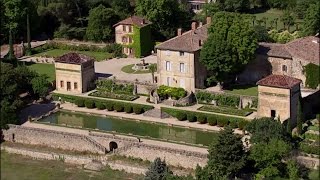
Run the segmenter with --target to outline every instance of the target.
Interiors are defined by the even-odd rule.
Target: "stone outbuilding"
[[[258,111],[257,113],[258,117],[271,117],[277,119],[278,117],[282,123],[289,118],[291,123],[294,127],[295,123],[296,125],[298,107],[298,103],[300,95],[300,86],[301,80],[291,77],[284,75],[271,75],[262,79],[257,82],[258,88]]]
[[[83,93],[91,90],[94,86],[95,74],[94,63],[94,59],[88,56],[82,54],[74,53],[69,53],[61,56],[55,59],[56,86],[56,90],[59,91],[79,93]]]

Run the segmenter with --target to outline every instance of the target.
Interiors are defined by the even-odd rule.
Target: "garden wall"
[[[26,127],[15,125],[9,125],[9,129],[3,131],[4,137],[6,141],[16,142],[26,144],[40,145],[44,145],[49,147],[62,149],[67,150],[71,150],[83,152],[88,152],[102,154],[106,154],[106,148],[101,145],[91,138],[84,135],[82,135],[71,133],[56,131]]]

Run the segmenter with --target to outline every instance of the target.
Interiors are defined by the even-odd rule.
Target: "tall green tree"
[[[23,0],[4,0],[3,4],[5,9],[4,10],[4,14],[7,19],[5,26],[6,28],[9,32],[9,50],[7,58],[10,60],[16,59],[15,58],[13,46],[13,34],[16,29],[17,29],[19,20],[23,15],[24,13],[23,8]]]
[[[229,12],[245,12],[249,10],[250,8],[250,0],[217,0],[216,3],[218,3],[221,9],[222,9]]]
[[[210,145],[209,150],[208,161],[207,165],[203,169],[197,166],[196,174],[196,178],[202,180],[209,180],[225,178],[233,178],[240,173],[241,169],[246,165],[246,154],[244,150],[243,144],[239,136],[233,134],[233,131],[231,127],[226,127],[224,130],[220,131],[218,136],[217,141]]]
[[[168,39],[176,35],[176,29],[182,26],[182,27],[189,26],[189,22],[192,17],[190,16],[191,12],[189,12],[184,4],[180,5],[177,0],[136,0],[136,6],[135,10],[138,15],[143,16],[149,20],[153,23],[152,25],[153,29],[156,40],[161,40]]]
[[[37,94],[40,98],[44,98],[48,93],[49,92],[50,82],[48,80],[48,76],[46,75],[40,75],[36,77],[31,80],[32,87],[35,94]]]
[[[113,39],[113,29],[112,25],[116,23],[118,21],[118,17],[115,13],[113,9],[107,8],[106,9],[103,5],[99,5],[99,6],[91,10],[90,9],[88,26],[86,32],[86,37],[88,40],[97,41],[109,41]]]
[[[249,158],[253,160],[255,163],[255,168],[259,169],[257,175],[256,173],[256,178],[258,179],[273,178],[281,175],[282,174],[281,169],[286,166],[285,165],[282,161],[283,158],[287,157],[289,153],[291,148],[289,144],[286,142],[280,139],[272,139],[268,142],[260,142],[256,144],[255,144],[251,147],[250,154]]]
[[[309,36],[309,35],[313,36],[320,32],[320,12],[320,5],[319,1],[316,3],[309,6],[311,7],[308,8],[304,18],[303,24],[303,28],[302,31],[304,36]]]
[[[223,12],[219,12],[214,15],[212,24],[209,29],[209,33],[207,41],[204,44],[200,54],[200,61],[207,69],[211,75],[207,80],[209,83],[214,81],[222,83],[228,80],[233,80],[238,73],[242,71],[249,62],[254,59],[255,51],[257,47],[257,39],[251,24],[246,17],[240,14],[234,13]]]
[[[284,24],[284,28],[287,28],[285,29],[290,30],[290,26],[294,25],[295,19],[295,17],[291,14],[292,13],[288,11],[284,11],[284,12],[280,19],[283,23]]]
[[[152,164],[150,166],[147,171],[145,176],[145,180],[165,180],[167,176],[171,176],[173,174],[172,172],[167,165],[165,161],[162,161],[160,158],[156,158]]]

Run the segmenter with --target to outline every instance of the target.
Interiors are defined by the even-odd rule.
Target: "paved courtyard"
[[[137,63],[141,63],[141,59],[145,59],[146,64],[147,63],[157,63],[157,57],[152,55],[148,57],[136,59],[138,58],[118,58],[120,59],[115,58],[107,61],[95,62],[95,72],[104,76],[111,77],[115,76],[117,79],[122,80],[135,81],[133,80],[137,79],[141,82],[148,81],[146,82],[151,82],[152,78],[151,74],[129,74],[121,71],[121,68],[124,66]]]

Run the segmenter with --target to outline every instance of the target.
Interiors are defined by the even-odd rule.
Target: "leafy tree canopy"
[[[231,78],[234,78],[236,74],[240,72],[244,69],[245,65],[249,63],[254,57],[257,46],[257,39],[253,29],[246,17],[240,14],[235,13],[221,12],[217,12],[213,17],[213,21],[211,26],[209,29],[209,35],[207,41],[205,42],[201,51],[200,58],[201,63],[210,71],[211,75],[208,80],[210,82],[214,81],[223,82]]]
[[[48,80],[48,76],[46,75],[41,75],[36,77],[31,80],[32,86],[34,93],[39,95],[39,97],[44,98],[48,93],[49,88],[50,84],[50,82]]]
[[[233,134],[233,130],[229,127],[228,127],[221,131],[220,131],[218,136],[217,141],[210,145],[209,150],[208,161],[207,165],[203,169],[197,166],[196,175],[197,179],[206,180],[214,179],[218,179],[230,177],[232,178],[236,175],[240,173],[241,169],[245,166],[246,162],[246,154],[240,137]]]
[[[302,30],[304,35],[306,36],[311,35],[315,35],[320,32],[319,30],[320,28],[320,9],[320,5],[319,0],[317,3],[310,5],[310,6],[307,10],[303,23],[303,28]]]
[[[226,11],[231,12],[244,12],[249,10],[250,8],[250,0],[217,0],[216,2],[219,4],[220,8]]]

